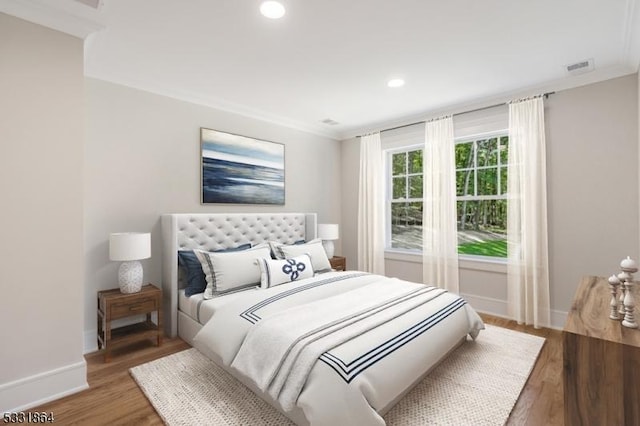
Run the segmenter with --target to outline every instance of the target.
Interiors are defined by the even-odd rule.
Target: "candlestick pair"
[[[620,262],[621,271],[617,276],[615,274],[609,277],[608,281],[610,285],[611,292],[610,311],[610,318],[616,320],[620,319],[620,315],[623,315],[622,325],[629,328],[638,328],[638,324],[635,320],[635,299],[633,293],[633,289],[634,283],[633,278],[633,274],[638,271],[638,264],[628,256]],[[618,287],[620,287],[620,294],[618,298]]]

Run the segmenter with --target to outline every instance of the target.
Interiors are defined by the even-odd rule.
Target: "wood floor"
[[[104,365],[101,353],[94,353],[86,356],[90,389],[32,409],[36,411],[53,412],[56,424],[67,425],[163,425],[162,421],[128,372],[128,368],[189,348],[189,344],[177,339],[166,339],[159,349],[150,343],[143,342],[112,352],[112,362]],[[560,331],[551,330],[536,330],[531,327],[520,326],[511,321],[485,315],[481,315],[486,323],[541,336],[547,339],[532,373],[506,425],[563,425],[562,363],[562,343]]]
[[[561,332],[557,330],[541,329],[537,330],[530,326],[519,325],[513,321],[486,315],[480,315],[486,323],[547,338],[532,372],[506,424],[511,426],[522,425],[542,425],[546,426],[557,425],[564,425],[564,410],[562,377],[563,361],[562,339]]]

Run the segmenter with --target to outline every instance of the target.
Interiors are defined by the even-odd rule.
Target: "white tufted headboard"
[[[173,338],[177,333],[178,290],[183,287],[179,274],[177,262],[177,250],[203,249],[209,251],[234,247],[246,243],[258,244],[270,240],[290,244],[301,239],[311,240],[317,236],[317,217],[315,213],[253,213],[249,214],[162,214],[162,244],[163,248],[162,267],[164,318],[166,335]]]

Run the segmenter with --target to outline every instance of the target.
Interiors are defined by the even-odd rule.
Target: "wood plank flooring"
[[[536,426],[543,425],[547,426],[564,425],[563,383],[562,382],[563,356],[561,330],[541,329],[537,330],[530,326],[519,325],[513,321],[481,314],[486,323],[547,338],[533,370],[510,416],[507,425],[514,426],[527,425]]]
[[[103,355],[97,352],[86,356],[90,389],[35,408],[30,411],[54,412],[55,424],[68,425],[163,425],[162,421],[128,372],[128,368],[186,349],[190,346],[180,339],[166,339],[160,348],[153,346],[151,342],[142,342],[113,351],[111,363],[103,364]],[[536,330],[531,327],[521,326],[512,321],[486,315],[482,315],[484,321],[489,324],[537,335],[547,339],[531,375],[506,425],[563,425],[562,363],[562,349],[561,332],[554,330]]]

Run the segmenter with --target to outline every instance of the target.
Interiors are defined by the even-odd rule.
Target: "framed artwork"
[[[248,204],[264,204],[285,205],[285,146],[282,144],[233,134],[205,128],[201,128],[201,200],[202,204],[217,203]]]

